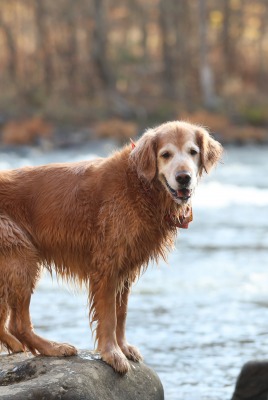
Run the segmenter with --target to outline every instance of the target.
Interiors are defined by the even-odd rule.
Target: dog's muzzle
[[[171,187],[168,183],[165,177],[164,176],[165,183],[169,191],[174,198],[178,200],[183,201],[185,202],[189,200],[192,194],[192,190],[187,187],[180,187],[180,189],[176,190]],[[189,185],[191,178],[190,176],[189,182],[187,186]],[[182,186],[184,185],[179,185]]]

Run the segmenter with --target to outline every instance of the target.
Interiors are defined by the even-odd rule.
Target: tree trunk
[[[106,7],[106,0],[92,0],[93,8],[93,15],[94,25],[92,43],[93,43],[92,54],[93,61],[95,68],[97,74],[103,86],[110,89],[114,88],[115,84],[115,80],[110,66],[111,62],[108,62],[107,51],[107,30]]]
[[[67,21],[68,29],[68,34],[67,55],[66,59],[68,83],[70,90],[72,98],[75,100],[77,96],[77,80],[78,58],[78,52],[77,33],[77,29],[76,22],[77,18],[76,11],[77,6],[79,6],[79,2],[74,3],[73,0],[69,0],[68,9]]]
[[[191,6],[188,1],[180,0],[173,0],[174,4],[174,10],[173,15],[174,21],[173,23],[176,36],[176,44],[174,50],[173,50],[176,56],[175,62],[176,68],[176,79],[177,83],[176,87],[177,91],[177,96],[180,102],[187,108],[192,104],[192,97],[194,94],[189,88],[191,87],[192,71],[191,72],[192,64],[188,61],[192,59],[191,48],[187,39],[184,38],[189,38],[191,33],[191,22],[190,18],[191,12]]]
[[[202,100],[204,107],[209,108],[215,108],[215,100],[214,81],[213,72],[208,59],[207,31],[206,3],[206,0],[199,0],[199,31],[200,39],[199,54],[200,58],[199,63],[200,85],[201,89]]]
[[[5,37],[8,50],[9,54],[8,63],[8,69],[11,80],[15,83],[16,83],[17,79],[17,66],[18,62],[17,55],[17,48],[16,43],[11,30],[7,23],[3,20],[2,16],[0,14],[0,28],[3,32]]]
[[[37,46],[39,50],[40,58],[40,62],[43,67],[44,83],[47,94],[51,93],[53,81],[53,72],[51,56],[51,45],[49,42],[48,31],[46,23],[46,12],[44,2],[44,0],[35,0],[35,16],[37,32]]]
[[[160,0],[159,7],[160,5],[160,17],[159,22],[162,35],[162,47],[163,67],[164,91],[167,97],[171,98],[175,98],[175,81],[173,71],[173,66],[172,47],[173,47],[170,43],[170,28],[169,30],[170,22],[170,8],[172,7],[171,0]]]

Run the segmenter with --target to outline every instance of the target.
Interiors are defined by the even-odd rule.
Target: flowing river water
[[[129,341],[139,347],[147,364],[155,369],[162,380],[166,400],[230,400],[237,376],[243,364],[249,360],[267,358],[268,348],[268,147],[226,148],[224,160],[211,175],[203,180],[196,191],[193,203],[194,219],[188,230],[180,230],[175,251],[170,254],[168,265],[162,262],[157,266],[151,266],[134,286],[129,306],[127,332]],[[89,328],[86,293],[51,279],[48,275],[44,274],[32,299],[31,312],[36,331],[50,339],[69,342],[80,348],[92,349],[94,344]],[[96,142],[86,148],[41,153],[37,150],[26,150],[19,153],[5,152],[0,154],[0,169],[12,168],[25,165],[35,165],[44,163],[79,160],[109,153],[112,143],[100,144]]]

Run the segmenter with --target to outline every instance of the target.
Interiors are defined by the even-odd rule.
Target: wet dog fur
[[[125,332],[128,298],[131,285],[152,260],[156,261],[172,248],[176,235],[177,229],[167,216],[181,216],[190,201],[197,183],[204,171],[208,173],[221,157],[222,147],[204,128],[181,121],[172,121],[149,130],[137,141],[135,148],[129,145],[108,157],[89,161],[29,167],[0,172],[0,342],[11,352],[30,351],[34,354],[53,356],[71,356],[77,353],[76,348],[69,344],[52,342],[41,337],[34,332],[29,311],[30,300],[43,267],[56,271],[57,275],[83,284],[88,288],[91,323],[95,323],[97,349],[104,360],[120,373],[126,373],[129,368],[128,359],[138,361],[142,359],[139,350],[127,342]]]

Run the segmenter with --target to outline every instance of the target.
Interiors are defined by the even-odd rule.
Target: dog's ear
[[[130,159],[133,165],[135,165],[139,178],[142,178],[150,182],[152,181],[156,174],[157,169],[156,152],[156,136],[155,131],[152,129],[148,131],[138,140],[130,154]]]
[[[223,151],[222,145],[219,142],[212,138],[207,130],[201,127],[198,127],[196,132],[197,138],[197,143],[201,151],[201,161],[199,171],[200,177],[204,171],[208,173],[212,168],[220,159],[222,155]]]

